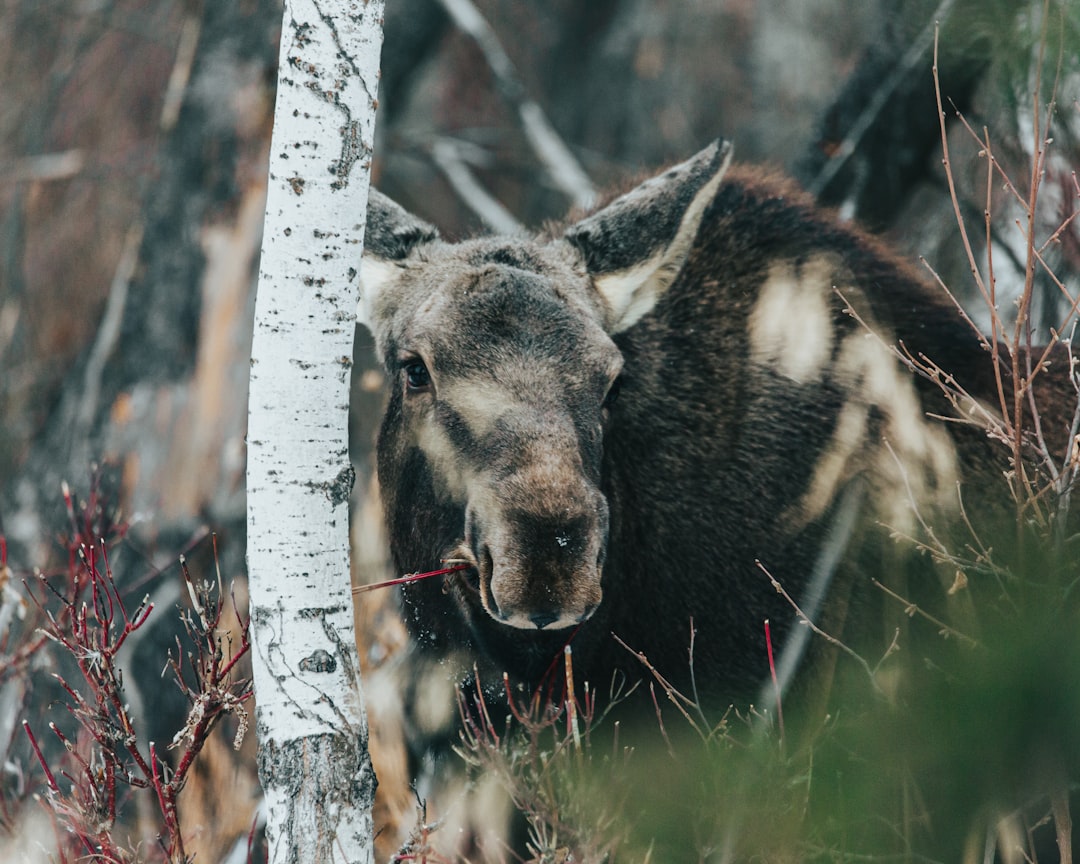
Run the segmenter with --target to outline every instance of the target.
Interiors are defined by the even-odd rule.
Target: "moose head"
[[[456,597],[467,620],[487,617],[508,629],[560,630],[587,620],[600,605],[610,519],[602,472],[605,427],[619,391],[623,359],[612,337],[632,326],[650,311],[681,272],[702,220],[730,161],[730,145],[718,141],[693,158],[648,181],[548,241],[517,238],[482,238],[459,243],[444,243],[436,230],[372,189],[369,206],[359,317],[373,334],[390,383],[390,399],[379,442],[379,470],[398,567],[427,570],[436,562],[411,560],[410,549],[423,548],[442,558],[464,559],[470,566]]]

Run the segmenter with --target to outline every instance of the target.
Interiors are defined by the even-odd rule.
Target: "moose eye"
[[[408,390],[413,391],[422,390],[431,386],[431,379],[429,371],[423,361],[418,359],[412,359],[404,365]]]
[[[609,408],[617,401],[621,388],[622,380],[621,376],[617,376],[610,386],[604,399],[602,405],[603,408]]]

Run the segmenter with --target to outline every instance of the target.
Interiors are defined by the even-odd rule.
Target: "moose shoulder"
[[[900,343],[963,379],[973,395],[989,387],[987,354],[952,305],[874,241],[818,212],[798,191],[748,170],[729,170],[729,145],[717,143],[550,238],[483,238],[448,244],[430,227],[373,190],[362,273],[361,319],[372,331],[391,385],[378,445],[378,470],[394,563],[401,572],[432,570],[448,558],[468,562],[467,570],[402,588],[403,607],[418,650],[438,656],[461,653],[500,689],[502,676],[535,688],[571,641],[576,676],[604,689],[615,674],[638,680],[646,670],[613,633],[680,687],[689,686],[691,626],[697,692],[712,703],[752,698],[769,674],[762,620],[784,645],[777,664],[785,684],[801,661],[806,633],[756,562],[760,562],[812,619],[828,614],[839,565],[867,549],[889,549],[888,531],[915,534],[917,518],[956,510],[958,479],[976,465],[993,474],[983,431],[930,418],[953,411],[937,384],[910,373],[892,348]]]

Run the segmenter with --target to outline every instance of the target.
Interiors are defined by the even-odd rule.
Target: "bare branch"
[[[77,429],[72,437],[76,441],[89,441],[89,429],[97,412],[101,388],[101,378],[105,364],[112,353],[119,337],[129,287],[138,262],[138,255],[143,235],[143,226],[140,221],[130,225],[110,288],[105,310],[94,342],[84,366],[83,386],[75,418]]]
[[[848,646],[835,637],[820,628],[805,614],[796,602],[760,560],[755,560],[755,564],[758,568],[769,580],[774,589],[783,597],[792,608],[801,624],[810,628],[811,631],[839,649],[855,660],[865,671],[874,690],[878,693],[882,692],[878,684],[873,670],[864,658]]]
[[[905,613],[909,616],[918,615],[939,628],[939,633],[946,637],[953,636],[963,641],[971,647],[979,647],[979,643],[973,638],[944,623],[939,619],[931,615],[916,604],[892,590],[876,579],[871,578],[871,582],[889,596],[896,600],[904,605]]]
[[[493,231],[500,234],[521,234],[525,227],[495,198],[486,191],[473,174],[462,153],[462,145],[453,139],[441,136],[434,143],[431,149],[432,158],[463,202]]]
[[[162,130],[166,132],[172,129],[178,120],[184,96],[190,77],[202,27],[201,15],[189,14],[182,28],[176,56],[163,99],[159,125]]]
[[[80,149],[71,149],[62,152],[28,156],[0,166],[0,182],[9,183],[32,181],[39,182],[65,180],[77,175],[82,171],[86,161],[84,152]]]
[[[494,76],[496,85],[502,97],[516,109],[525,135],[534,152],[545,168],[555,186],[569,198],[575,206],[587,210],[596,200],[596,189],[587,174],[553,127],[540,106],[526,95],[526,91],[511,60],[506,53],[493,30],[471,0],[438,0],[461,30],[473,39],[483,54]]]

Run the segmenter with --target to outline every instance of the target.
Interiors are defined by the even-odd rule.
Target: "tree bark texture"
[[[348,454],[349,381],[358,277],[373,139],[383,3],[288,0],[285,9],[250,378],[248,444],[248,551],[260,774],[266,799],[268,842],[271,862],[372,861],[372,804],[375,782],[367,751],[367,732],[353,629],[349,571],[348,503],[354,477]]]

